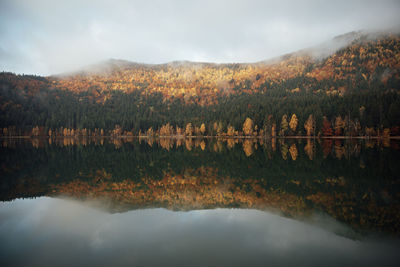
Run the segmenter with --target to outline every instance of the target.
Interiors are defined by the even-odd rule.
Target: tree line
[[[203,106],[196,104],[187,104],[179,98],[165,101],[161,94],[144,95],[141,90],[127,94],[120,91],[113,91],[108,99],[103,103],[98,103],[87,97],[88,92],[77,94],[67,91],[42,87],[35,96],[22,97],[14,90],[3,86],[1,102],[3,107],[0,117],[0,134],[4,136],[13,135],[52,136],[116,136],[127,135],[170,136],[175,135],[198,136],[262,136],[266,137],[287,136],[393,136],[400,135],[400,98],[397,92],[378,89],[372,89],[347,93],[342,96],[303,91],[298,93],[287,92],[278,87],[253,94],[240,94],[220,97],[217,104]]]

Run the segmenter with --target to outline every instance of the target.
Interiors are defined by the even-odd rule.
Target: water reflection
[[[14,148],[19,144],[29,142],[35,148],[42,148],[49,145],[54,145],[64,147],[73,146],[104,145],[104,143],[112,143],[116,149],[127,143],[146,143],[151,147],[155,144],[168,151],[172,149],[184,146],[186,150],[190,151],[194,148],[200,147],[203,151],[208,147],[209,151],[220,152],[225,148],[232,149],[237,144],[241,143],[244,154],[249,157],[260,147],[269,151],[277,151],[277,139],[275,138],[264,140],[265,139],[249,138],[245,139],[227,138],[207,139],[195,138],[151,138],[143,137],[137,138],[133,137],[119,138],[93,137],[81,137],[43,138],[1,138],[0,147],[8,148],[6,147]],[[286,160],[289,152],[292,160],[296,160],[299,150],[303,150],[310,160],[314,158],[316,150],[316,144],[319,143],[325,158],[329,155],[335,156],[338,160],[360,152],[361,143],[367,148],[387,148],[400,149],[398,140],[385,138],[381,139],[317,139],[303,138],[305,139],[278,139],[279,148],[282,158]]]
[[[398,162],[400,156],[399,141],[321,139],[234,139],[230,138],[210,139],[130,138],[1,139],[0,152],[0,200],[9,201],[18,198],[45,196],[57,197],[61,195],[82,200],[103,199],[109,212],[120,212],[135,209],[163,207],[172,210],[190,210],[234,207],[273,211],[287,217],[306,220],[316,212],[325,213],[362,234],[377,232],[398,236],[400,232],[400,205],[399,201],[400,169]]]
[[[300,222],[275,215],[271,213],[254,210],[221,209],[184,212],[174,212],[163,209],[136,210],[124,213],[111,214],[101,211],[102,202],[83,203],[64,199],[41,198],[29,200],[18,200],[0,204],[0,258],[3,266],[156,266],[332,266],[396,266],[400,259],[397,248],[397,241],[385,242],[374,240],[355,240],[344,237],[353,231],[329,218],[315,215],[307,222]]]

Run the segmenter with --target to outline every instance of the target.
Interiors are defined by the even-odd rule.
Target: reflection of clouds
[[[387,244],[356,241],[333,234],[339,229],[345,232],[346,228],[327,217],[314,216],[313,221],[316,226],[261,211],[232,209],[202,210],[186,212],[174,212],[163,209],[138,210],[124,213],[109,214],[73,201],[47,198],[40,198],[33,200],[19,200],[0,204],[0,241],[2,245],[0,257],[6,265],[26,265],[35,266],[52,265],[65,266],[81,264],[108,266],[140,265],[153,266],[166,265],[219,266],[228,264],[232,266],[265,265],[273,265],[320,266],[330,262],[333,266],[354,265],[370,266],[395,264],[399,259],[396,253],[396,248]],[[91,204],[99,207],[99,203]]]

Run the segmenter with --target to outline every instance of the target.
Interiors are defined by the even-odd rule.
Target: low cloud
[[[331,2],[311,1],[263,1],[259,0],[185,1],[180,0],[162,1],[86,1],[71,0],[62,2],[47,0],[30,1],[26,0],[5,0],[0,2],[0,70],[47,75],[69,71],[110,58],[116,58],[147,63],[161,63],[177,60],[224,62],[254,62],[271,58],[321,43],[337,35],[360,29],[378,30],[387,29],[398,29],[400,24],[400,3],[396,1],[337,1]]]

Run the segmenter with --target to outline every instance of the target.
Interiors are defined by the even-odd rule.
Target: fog
[[[399,259],[397,248],[398,243],[378,241],[355,240],[334,234],[335,230],[345,228],[332,219],[325,217],[314,216],[311,224],[282,217],[271,213],[254,210],[224,209],[177,212],[160,209],[136,210],[124,213],[111,214],[101,211],[98,204],[85,204],[70,200],[43,198],[0,203],[0,265],[5,266],[127,266],[259,266],[395,266]],[[323,229],[317,225],[324,225]]]
[[[338,35],[357,30],[388,30],[399,29],[400,21],[400,1],[319,1],[315,0],[303,1],[223,0],[186,1],[182,0],[160,1],[103,1],[99,0],[87,1],[74,0],[64,1],[40,0],[1,0],[0,5],[0,70],[45,75],[66,72],[110,58],[114,58],[146,63],[163,63],[175,60],[206,61],[213,62],[252,62],[264,60],[322,43]]]

